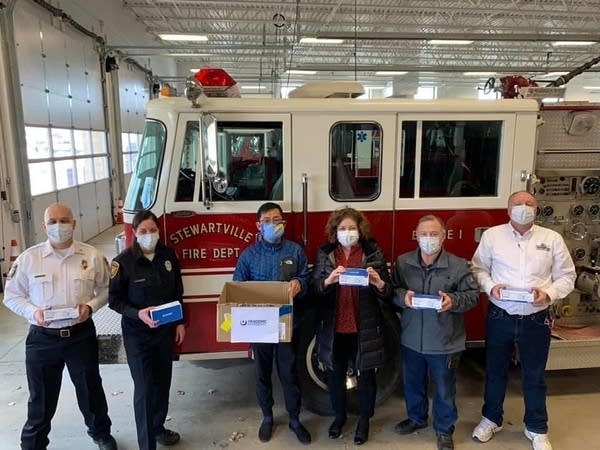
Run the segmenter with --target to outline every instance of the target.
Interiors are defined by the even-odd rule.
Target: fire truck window
[[[199,121],[189,121],[186,126],[186,130],[183,143],[183,147],[179,166],[177,187],[175,200],[176,202],[193,201],[194,197],[194,192],[196,171],[195,170],[198,160],[199,138]]]
[[[400,168],[400,198],[414,198],[414,193],[415,160],[416,146],[416,141],[417,121],[402,121]]]
[[[382,139],[381,127],[374,123],[337,123],[332,127],[330,135],[330,195],[334,200],[343,201],[373,200],[380,194],[381,176],[381,151]]]
[[[497,195],[498,173],[501,139],[502,121],[423,121],[421,144],[421,164],[419,197],[473,197]]]
[[[131,178],[127,196],[125,200],[124,208],[130,210],[140,210],[150,208],[154,202],[158,184],[157,186],[158,173],[163,159],[166,133],[164,125],[160,122],[148,120],[145,125],[145,127],[138,159],[136,165],[135,171]]]
[[[215,175],[216,182],[213,192],[213,201],[244,201],[283,200],[282,180],[283,176],[283,157],[282,122],[219,122],[217,129],[217,157],[216,166],[219,170]]]

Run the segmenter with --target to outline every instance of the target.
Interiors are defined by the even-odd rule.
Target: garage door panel
[[[100,231],[103,231],[113,225],[112,217],[110,188],[109,179],[96,182],[96,190],[98,211],[99,227]]]
[[[97,208],[96,192],[94,183],[89,183],[79,187],[79,205],[81,214],[80,218],[82,231],[82,238],[84,241],[89,239],[99,233],[99,216]]]

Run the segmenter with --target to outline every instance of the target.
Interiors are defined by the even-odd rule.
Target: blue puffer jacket
[[[401,316],[402,333],[401,340],[403,345],[417,352],[428,354],[449,354],[459,352],[465,349],[464,313],[477,305],[479,293],[478,287],[469,270],[467,261],[443,250],[437,260],[428,268],[423,267],[420,262],[419,249],[398,257],[392,271],[392,277],[395,288],[394,304],[402,309]],[[453,307],[448,311],[440,313],[431,309],[416,309],[406,307],[404,299],[408,289],[420,294],[437,295],[440,290],[451,296]]]
[[[373,239],[361,240],[363,252],[363,259],[362,268],[373,267],[386,283],[383,293],[371,285],[359,288],[359,315],[358,319],[359,347],[355,367],[361,370],[366,370],[381,367],[385,364],[383,333],[383,322],[380,299],[391,299],[393,292],[388,269],[383,252]],[[326,288],[323,287],[323,282],[336,267],[334,253],[337,244],[326,244],[319,249],[316,262],[313,271],[312,283],[315,291],[319,297],[317,311],[316,350],[319,363],[327,370],[333,370],[332,360],[338,292],[338,284],[331,285]]]

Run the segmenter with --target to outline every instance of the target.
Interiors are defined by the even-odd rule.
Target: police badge
[[[165,260],[164,266],[165,264],[165,268],[169,273],[172,269],[172,265],[171,261],[167,260],[166,262]]]

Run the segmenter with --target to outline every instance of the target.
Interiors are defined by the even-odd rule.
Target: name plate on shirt
[[[431,309],[440,310],[442,306],[442,300],[440,296],[433,295],[419,294],[414,294],[412,298],[412,303],[414,308]]]
[[[520,302],[533,303],[534,299],[534,293],[530,289],[518,288],[506,287],[501,289],[500,294],[501,292],[500,299],[506,301]]]
[[[59,306],[55,306],[50,309],[43,311],[44,320],[47,322],[69,319],[75,319],[79,317],[79,310],[78,306],[72,307],[74,306],[61,305]]]
[[[173,322],[181,320],[183,318],[183,314],[182,310],[181,303],[177,301],[173,301],[168,303],[161,305],[151,310],[150,313],[151,318],[159,324],[157,325],[162,325]]]
[[[341,273],[339,276],[339,285],[362,286],[369,286],[369,278],[367,270],[362,268],[346,268],[345,272]]]

